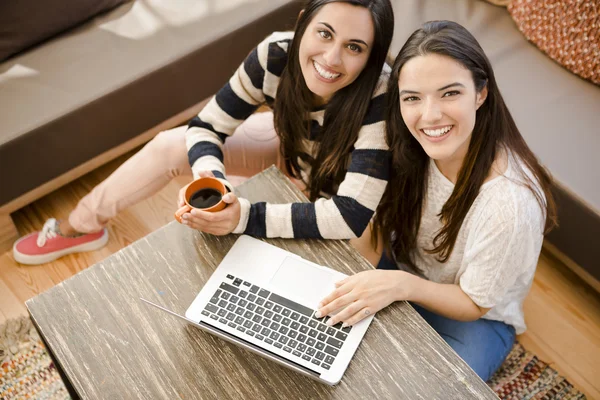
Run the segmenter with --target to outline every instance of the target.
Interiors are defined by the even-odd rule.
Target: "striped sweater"
[[[383,119],[384,95],[389,75],[389,67],[385,67],[351,154],[348,169],[335,194],[328,198],[321,198],[312,203],[272,204],[262,202],[253,204],[240,197],[241,218],[233,233],[243,233],[257,237],[348,239],[361,236],[375,212],[387,184],[390,154],[385,139],[385,127]],[[249,55],[225,86],[221,88],[200,113],[190,121],[186,136],[189,161],[195,178],[202,171],[210,170],[231,189],[231,185],[226,181],[222,148],[227,137],[262,104],[273,105],[281,74],[287,62],[287,50],[293,37],[293,32],[275,32],[258,45]],[[327,107],[311,113],[312,129],[309,140],[305,142],[305,151],[310,154],[319,132]],[[304,177],[308,177],[308,167],[302,164]]]

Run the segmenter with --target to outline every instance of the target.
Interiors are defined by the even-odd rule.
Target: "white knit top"
[[[440,283],[457,284],[478,306],[491,309],[482,318],[501,321],[513,326],[519,335],[526,330],[523,311],[523,302],[531,286],[542,244],[545,215],[532,192],[522,184],[522,174],[516,167],[523,164],[511,158],[505,173],[487,182],[482,186],[461,227],[452,253],[446,263],[439,263],[433,255],[423,252],[423,248],[432,248],[433,239],[442,226],[438,215],[454,189],[454,184],[443,175],[432,160],[430,164],[426,197],[419,233],[417,238],[418,248],[414,258],[417,265],[429,280]]]

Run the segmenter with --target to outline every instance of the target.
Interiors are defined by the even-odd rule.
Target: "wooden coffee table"
[[[333,388],[289,370],[198,329],[141,302],[142,297],[183,314],[236,239],[235,235],[220,237],[203,234],[173,222],[145,237],[104,260],[25,303],[32,318],[73,396],[89,399],[263,399],[271,398],[294,399],[380,399],[385,398],[402,399],[498,399],[494,393],[414,310],[407,302],[399,302],[377,313],[341,382]],[[268,242],[298,254],[309,260],[350,274],[372,268],[347,242],[328,240],[295,240],[275,239]],[[238,194],[251,200],[281,203],[306,200],[305,196],[276,168],[272,167],[237,187]]]

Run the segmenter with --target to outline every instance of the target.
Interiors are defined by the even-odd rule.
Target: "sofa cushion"
[[[513,0],[507,8],[524,36],[554,60],[572,72],[600,86],[600,3],[586,2],[575,0]]]
[[[9,57],[74,26],[78,25],[96,15],[113,8],[128,0],[46,0],[42,1],[28,0],[10,0],[0,2],[0,62]]]
[[[230,77],[254,46],[275,30],[293,29],[301,4],[293,0],[258,0],[194,1],[144,0],[126,3],[76,29],[29,52],[19,54],[0,64],[0,188],[0,206],[143,133],[214,94]]]

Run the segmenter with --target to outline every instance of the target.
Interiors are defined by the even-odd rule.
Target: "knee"
[[[491,376],[493,372],[491,363],[490,356],[486,350],[485,346],[477,346],[474,342],[459,343],[452,344],[451,346],[456,352],[465,362],[482,380],[487,381]]]
[[[168,130],[166,131],[162,131],[155,136],[149,143],[150,146],[158,150],[162,153],[175,151],[181,148],[181,141],[177,132],[172,132],[175,130]]]
[[[252,114],[242,125],[240,125],[233,135],[226,140],[224,148],[224,158],[225,164],[228,174],[250,176],[263,170],[272,164],[281,167],[281,158],[279,154],[279,139],[273,126],[273,118],[272,113]]]
[[[273,125],[273,117],[272,113],[261,113],[252,115],[237,128],[232,136],[226,140],[225,149],[230,152],[246,153],[246,156],[251,158],[270,153],[276,155],[279,151],[279,139]]]
[[[462,329],[458,329],[450,332],[446,335],[441,335],[456,352],[482,380],[486,381],[490,379],[495,372],[502,364],[509,352],[514,342],[514,335],[511,340],[510,335],[497,335],[492,326],[494,324],[483,320],[479,320],[471,322],[462,323]]]
[[[156,163],[162,161],[174,167],[180,164],[187,164],[187,153],[185,145],[185,134],[186,126],[160,132],[147,144],[150,151],[154,155],[153,159]]]
[[[278,141],[278,137],[274,127],[273,112],[262,112],[253,114],[237,128],[235,133],[238,137],[242,136],[246,137],[249,142],[253,142],[262,143],[272,141]]]

